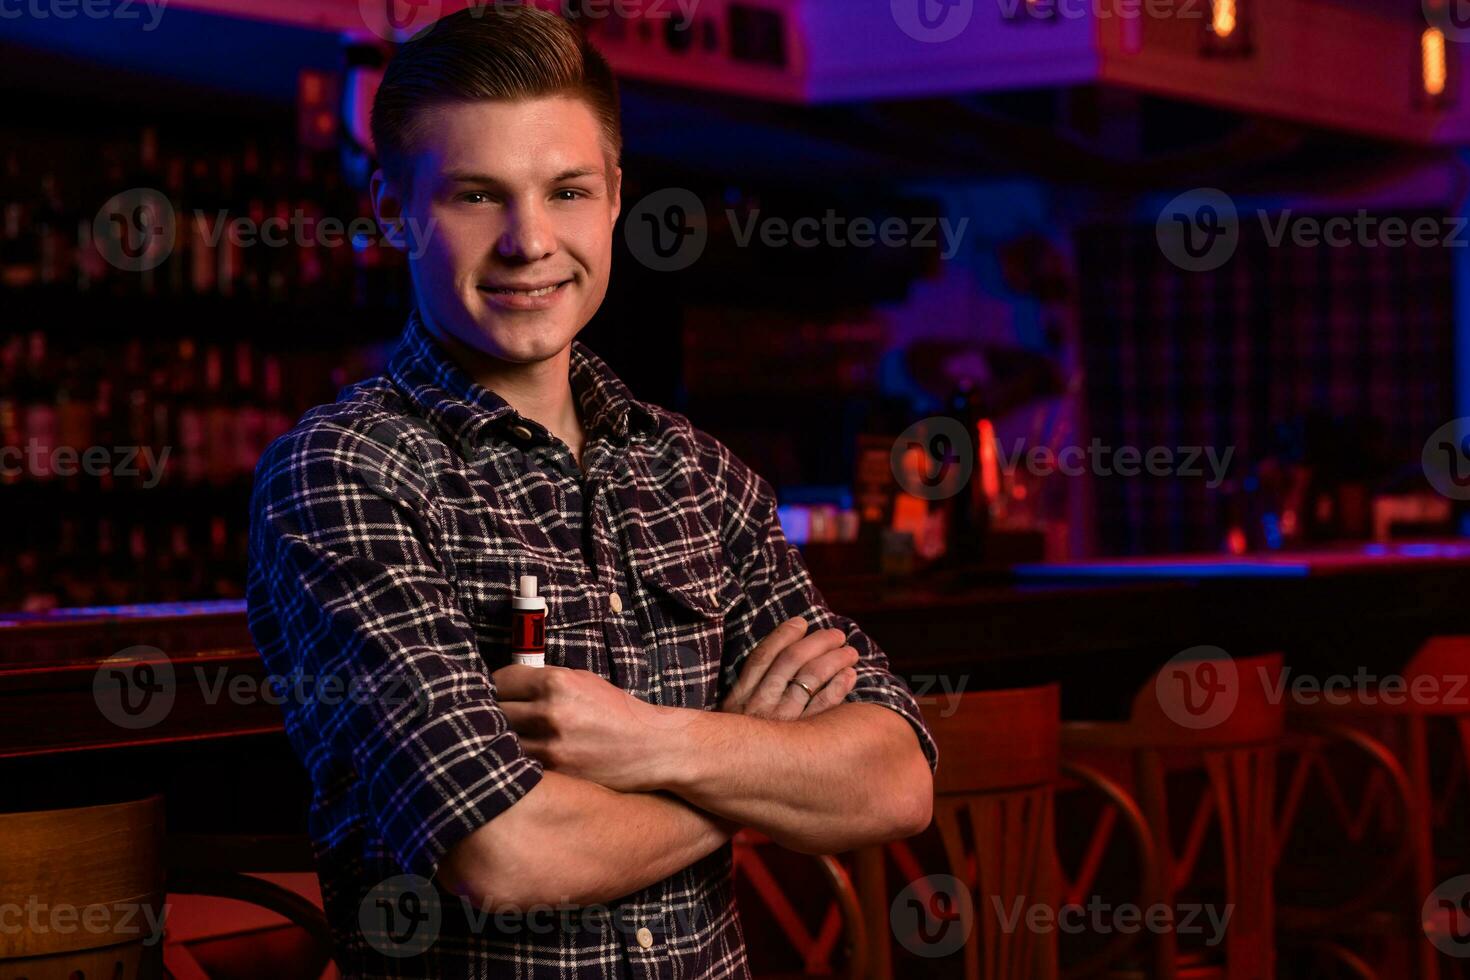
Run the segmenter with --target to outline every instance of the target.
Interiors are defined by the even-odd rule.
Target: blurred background
[[[833,609],[855,616],[914,691],[943,746],[936,814],[961,812],[972,789],[1001,817],[972,823],[970,857],[934,833],[854,853],[807,866],[747,831],[732,846],[758,976],[774,963],[865,980],[974,976],[966,956],[1031,943],[1035,978],[1097,974],[1136,977],[1452,977],[1470,960],[1469,790],[1470,564],[1470,88],[1470,0],[530,0],[578,23],[620,74],[625,142],[623,199],[609,298],[581,337],[641,398],[682,412],[772,482],[781,517]],[[179,977],[319,976],[330,955],[305,817],[310,793],[245,623],[247,503],[260,451],[308,410],[381,369],[412,305],[406,263],[371,222],[369,108],[386,59],[460,0],[0,0],[0,504],[6,515],[0,597],[0,839],[31,862],[0,860],[0,892],[88,904],[55,881],[55,867],[82,866],[72,884],[99,881],[88,841],[108,841],[135,876],[108,878],[120,895],[169,895],[168,972]],[[1065,900],[1182,898],[1237,913],[1227,936],[1118,936],[1119,928],[952,937],[958,895],[999,896],[989,861],[1034,895],[1059,865]],[[0,929],[0,965],[37,956],[72,977],[75,935]],[[1384,697],[1427,680],[1410,705]],[[1340,680],[1340,703],[1314,696]]]
[[[1470,22],[1441,0],[846,0],[590,0],[552,5],[582,24],[623,78],[625,206],[609,300],[582,337],[644,398],[687,413],[777,486],[785,527],[819,569],[1198,553],[1246,554],[1304,545],[1458,533],[1459,500],[1426,478],[1426,440],[1464,412],[1468,391],[1464,142],[1470,134],[1459,56]],[[178,0],[162,5],[26,0],[0,19],[0,168],[0,444],[7,447],[0,492],[15,519],[0,569],[0,607],[18,610],[240,597],[244,583],[245,504],[258,451],[307,409],[380,368],[411,301],[404,261],[368,223],[366,109],[391,47],[460,3],[329,0]],[[970,478],[942,483],[947,449]],[[232,234],[238,218],[266,235]]]

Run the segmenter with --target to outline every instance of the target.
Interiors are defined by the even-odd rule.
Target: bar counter
[[[1390,671],[1429,635],[1470,632],[1470,543],[1455,541],[1350,548],[1254,558],[1199,557],[1022,565],[1001,572],[960,569],[930,571],[902,581],[858,577],[819,582],[831,608],[853,617],[888,653],[894,670],[917,686],[947,683],[973,690],[1061,680],[1066,706],[1109,713],[1110,693],[1123,697],[1166,658],[1188,647],[1211,644],[1238,656],[1278,649],[1298,671],[1325,670],[1347,662]],[[279,710],[262,700],[244,707],[221,695],[220,685],[241,674],[247,687],[263,677],[245,625],[243,601],[225,601],[0,614],[0,759],[279,731]],[[93,691],[103,661],[142,662],[155,655],[146,648],[162,651],[177,683],[176,705],[164,723],[127,730],[101,716]]]

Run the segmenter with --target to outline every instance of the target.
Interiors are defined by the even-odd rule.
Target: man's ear
[[[398,190],[380,167],[372,174],[370,188],[375,216],[386,241],[395,248],[401,251],[406,249],[407,245],[403,232],[404,226],[403,201]]]
[[[610,192],[612,212],[610,221],[615,224],[621,209],[621,185],[622,171],[621,167],[614,167],[611,172],[610,183]]]

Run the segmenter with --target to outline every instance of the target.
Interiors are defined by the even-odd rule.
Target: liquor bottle
[[[190,292],[197,296],[211,296],[216,293],[221,229],[217,212],[218,196],[209,161],[204,155],[198,155],[191,161],[185,193],[190,211],[188,219],[188,248],[190,255]]]
[[[291,227],[293,203],[286,159],[278,150],[272,156],[269,180],[266,191],[267,199],[271,201],[271,218],[285,228],[286,246],[275,255],[266,276],[266,301],[273,304],[285,301],[290,293],[296,260],[295,253],[297,247]]]
[[[216,291],[223,296],[233,296],[242,285],[245,247],[236,225],[236,219],[241,217],[245,206],[238,200],[234,161],[228,154],[220,156],[217,169],[219,185],[218,210],[224,213],[216,217],[219,221],[219,242],[217,252],[218,267],[216,277]],[[252,251],[260,251],[262,247],[257,226],[251,245]]]
[[[167,262],[167,292],[174,297],[185,296],[189,290],[192,270],[191,257],[191,236],[192,220],[187,209],[189,202],[185,198],[187,178],[185,158],[178,155],[170,155],[165,166],[164,189],[174,215],[175,228],[174,249]]]
[[[28,457],[28,465],[35,468],[29,473],[34,478],[44,480],[51,478],[51,458],[58,441],[58,416],[54,400],[55,389],[52,363],[48,356],[45,332],[33,329],[27,336],[28,346],[27,364],[21,388],[24,447]]]
[[[18,335],[11,334],[0,348],[0,446],[21,448],[23,453],[23,416],[24,402],[19,397],[22,338]],[[0,485],[13,485],[22,481],[24,469],[23,460],[0,467]]]
[[[240,176],[236,188],[237,200],[252,228],[256,229],[257,241],[268,217],[261,167],[260,149],[254,138],[247,140],[243,152]],[[258,244],[245,258],[242,290],[253,300],[259,299],[269,278],[269,272],[276,260],[273,249]]]
[[[222,351],[218,345],[211,344],[205,350],[205,388],[202,401],[204,418],[206,470],[207,479],[214,486],[222,486],[228,483],[234,472],[238,427],[234,416],[235,410],[234,400],[225,388]]]
[[[156,127],[149,125],[141,130],[137,151],[137,166],[127,179],[127,187],[132,188],[143,188],[162,194],[164,187],[164,176],[159,169],[158,134]],[[150,265],[137,273],[139,291],[146,296],[158,295],[161,276],[157,267]]]
[[[182,480],[186,485],[193,486],[203,482],[207,471],[206,448],[206,425],[203,407],[199,398],[198,371],[195,341],[190,336],[178,340],[176,357],[172,366],[169,398],[176,414],[177,440],[175,447]]]
[[[235,385],[239,400],[235,417],[236,430],[233,440],[236,451],[234,471],[237,476],[249,477],[264,447],[263,439],[266,421],[261,402],[261,395],[255,385],[254,351],[248,342],[239,341],[235,349]]]
[[[76,255],[71,236],[76,217],[66,206],[56,175],[48,171],[41,179],[41,197],[35,220],[39,251],[38,266],[38,279],[44,285],[53,285],[71,281],[75,273]]]
[[[7,288],[20,289],[34,285],[39,279],[40,246],[32,220],[29,189],[26,185],[20,167],[19,151],[11,149],[7,152],[5,158],[3,184],[3,229],[0,233],[0,284]]]

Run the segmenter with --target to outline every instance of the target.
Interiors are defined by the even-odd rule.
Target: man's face
[[[516,101],[483,101],[425,109],[411,167],[411,191],[402,196],[379,173],[374,176],[373,195],[380,222],[403,216],[425,239],[409,243],[410,268],[420,310],[431,327],[490,357],[516,363],[541,361],[564,350],[603,302],[610,272],[612,233],[619,210],[620,168],[608,174],[609,162],[595,116],[585,103],[574,98],[550,97]]]

